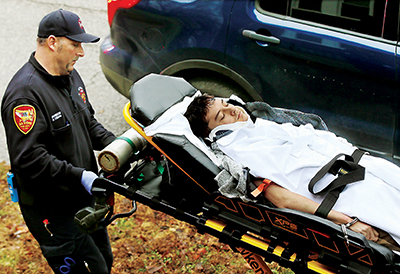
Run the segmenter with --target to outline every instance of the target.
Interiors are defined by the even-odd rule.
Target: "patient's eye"
[[[222,100],[221,99],[222,103],[222,106],[225,108],[229,107],[230,104]],[[222,113],[222,116],[220,120],[221,122],[225,117],[225,113],[224,112],[220,112]]]

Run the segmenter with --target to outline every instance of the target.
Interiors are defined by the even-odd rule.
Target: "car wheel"
[[[241,87],[236,83],[227,77],[221,76],[223,77],[217,76],[198,76],[196,77],[185,77],[186,80],[192,84],[195,88],[199,89],[202,93],[206,93],[211,94],[215,96],[222,97],[228,97],[233,94],[237,95],[240,98],[245,101],[252,101],[252,99],[248,93]]]

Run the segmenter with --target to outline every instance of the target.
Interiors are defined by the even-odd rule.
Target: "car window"
[[[399,0],[292,0],[282,1],[258,0],[258,5],[261,10],[268,12],[321,24],[334,27],[374,36],[394,41],[398,41],[398,27],[397,20],[399,12]]]

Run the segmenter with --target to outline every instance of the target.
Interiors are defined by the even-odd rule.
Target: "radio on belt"
[[[19,201],[16,186],[14,186],[13,177],[14,179],[14,175],[10,170],[7,174],[7,182],[11,198],[12,202],[17,202]]]

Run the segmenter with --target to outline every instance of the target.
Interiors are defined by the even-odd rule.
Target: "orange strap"
[[[254,196],[252,197],[256,197],[267,189],[270,185],[275,184],[274,182],[268,179],[264,179],[262,183],[254,190],[250,193]]]

